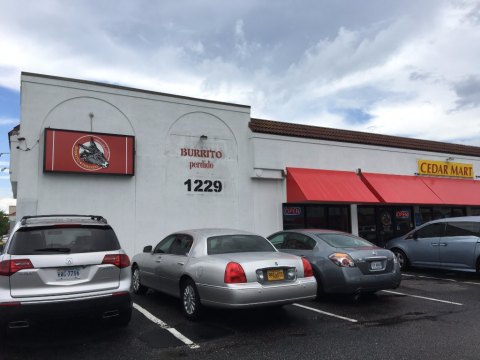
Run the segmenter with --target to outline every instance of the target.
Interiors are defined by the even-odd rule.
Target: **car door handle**
[[[184,264],[184,262],[177,262],[177,264],[183,266]]]
[[[447,246],[447,243],[439,243],[439,246]]]
[[[439,246],[439,244],[437,243],[431,243],[432,246]]]
[[[161,257],[157,257],[159,258],[155,258],[157,259],[155,260],[157,263],[162,261],[162,258]]]

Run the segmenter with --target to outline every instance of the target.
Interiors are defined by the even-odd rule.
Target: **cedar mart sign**
[[[437,176],[448,177],[465,178],[474,179],[473,164],[458,163],[450,162],[435,161],[425,160],[418,160],[418,171],[419,175],[424,175]]]

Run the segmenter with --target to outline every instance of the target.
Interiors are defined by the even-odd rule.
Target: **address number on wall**
[[[189,192],[221,192],[223,188],[223,183],[219,180],[211,180],[187,179],[184,183],[184,184],[187,188],[188,193]]]

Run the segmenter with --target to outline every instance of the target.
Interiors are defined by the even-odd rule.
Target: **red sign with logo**
[[[109,174],[134,176],[134,159],[135,137],[127,135],[120,135],[100,133],[94,133],[46,128],[45,133],[44,166],[44,172],[64,172],[98,174]]]

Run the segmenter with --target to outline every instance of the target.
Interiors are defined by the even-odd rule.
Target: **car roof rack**
[[[59,217],[57,218],[66,217],[87,218],[105,223],[106,224],[107,224],[107,220],[102,216],[98,215],[88,215],[68,214],[54,214],[50,215],[38,215],[26,216],[22,217],[21,222],[22,225],[25,225],[29,219],[48,218],[52,218]]]

